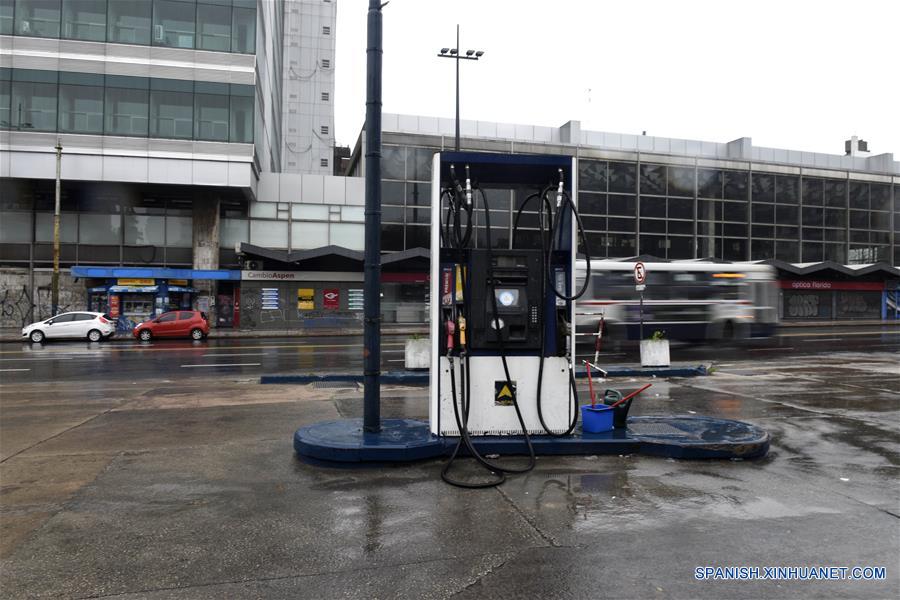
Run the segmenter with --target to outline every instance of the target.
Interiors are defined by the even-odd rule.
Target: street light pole
[[[457,23],[457,43],[455,48],[442,48],[437,56],[445,58],[453,58],[456,62],[456,106],[455,129],[455,150],[460,151],[460,65],[459,60],[477,60],[485,53],[480,50],[467,50],[464,57],[461,53],[459,27]]]
[[[380,412],[381,320],[380,282],[381,270],[381,179],[382,77],[383,33],[381,0],[370,0],[367,16],[367,87],[365,133],[366,137],[365,170],[365,212],[364,297],[364,432],[379,433],[381,422]]]
[[[53,233],[53,267],[51,285],[51,317],[57,314],[59,306],[59,268],[60,246],[60,207],[61,185],[61,161],[62,147],[59,138],[55,147],[56,153],[55,203],[54,210]]]

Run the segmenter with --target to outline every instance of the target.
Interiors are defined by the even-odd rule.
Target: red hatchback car
[[[172,311],[165,313],[154,319],[141,323],[134,328],[133,336],[143,341],[147,341],[157,337],[188,337],[195,340],[201,340],[209,334],[209,326],[206,313],[198,311]]]

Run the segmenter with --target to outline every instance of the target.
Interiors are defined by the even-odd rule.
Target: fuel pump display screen
[[[495,292],[499,307],[510,308],[518,308],[520,305],[520,289],[496,289]]]
[[[543,326],[543,313],[540,306],[541,288],[543,278],[541,250],[524,249],[494,249],[489,254],[487,250],[478,248],[470,251],[470,271],[469,291],[471,304],[469,329],[471,333],[470,346],[474,351],[497,350],[502,346],[505,350],[539,350],[541,330]],[[499,318],[495,321],[493,315],[495,309]]]

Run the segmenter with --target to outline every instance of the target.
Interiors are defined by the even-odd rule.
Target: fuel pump
[[[530,435],[570,435],[577,423],[578,403],[572,368],[574,300],[585,290],[573,294],[575,223],[582,224],[566,182],[574,193],[575,171],[571,157],[532,157],[452,153],[435,155],[432,218],[432,298],[440,299],[432,308],[433,351],[432,368],[431,430],[438,435],[459,436],[459,440],[441,475],[449,483],[465,487],[486,487],[503,483],[506,473],[524,473],[536,464]],[[537,192],[528,197],[520,208],[507,249],[494,244],[489,195],[483,187],[486,179],[494,186],[537,184]],[[487,460],[478,451],[471,438],[485,435],[521,435],[529,458],[525,467],[502,466]],[[516,244],[519,217],[529,201],[539,200],[539,245]],[[462,448],[493,475],[488,481],[462,481],[449,476],[450,469]],[[477,234],[483,228],[484,238]]]

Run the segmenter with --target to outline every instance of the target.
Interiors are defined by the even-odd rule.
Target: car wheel
[[[202,330],[195,328],[196,329],[192,329],[190,334],[192,339],[195,340],[200,340],[203,338],[203,334]]]
[[[30,333],[30,338],[31,342],[36,343],[41,343],[44,341],[45,337],[44,333],[39,330],[35,330]]]
[[[144,329],[140,331],[139,335],[139,339],[142,341],[150,341],[152,337],[152,333],[148,329]]]
[[[100,331],[95,329],[91,329],[87,335],[87,339],[92,342],[98,342],[102,340],[102,335]]]

